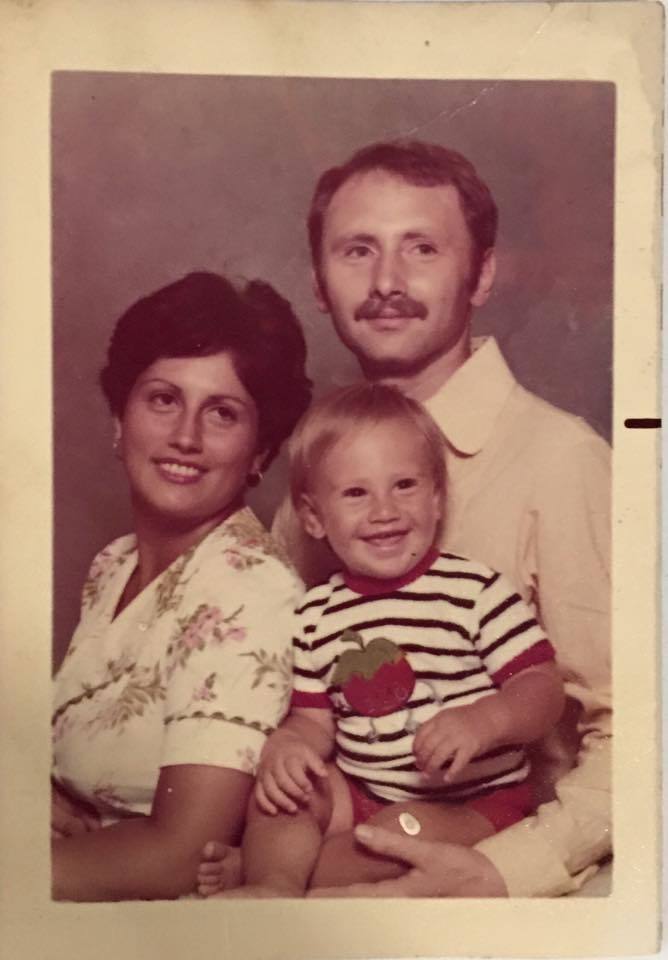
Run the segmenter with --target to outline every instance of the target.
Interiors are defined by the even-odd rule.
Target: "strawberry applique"
[[[408,700],[415,686],[415,675],[403,652],[391,641],[382,637],[375,638],[366,645],[358,632],[346,628],[342,635],[341,640],[355,643],[359,649],[346,650],[339,658],[332,680],[341,690],[351,708],[363,716],[376,717],[388,714],[402,707]]]

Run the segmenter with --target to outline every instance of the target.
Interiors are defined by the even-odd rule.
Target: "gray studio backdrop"
[[[115,318],[135,299],[195,269],[267,279],[292,301],[303,323],[309,349],[310,373],[320,391],[355,377],[356,366],[313,303],[304,221],[317,175],[372,140],[412,135],[451,146],[468,156],[491,187],[500,209],[499,273],[492,299],[476,316],[476,332],[495,334],[520,381],[546,399],[582,416],[605,437],[610,433],[611,408],[614,86],[596,83],[334,79],[197,76],[63,72],[53,76],[52,141],[55,494],[54,537],[54,656],[59,662],[77,619],[81,585],[93,554],[107,542],[131,527],[121,467],[112,455],[110,421],[96,381]],[[262,518],[268,522],[285,483],[285,464],[280,460],[251,499]]]

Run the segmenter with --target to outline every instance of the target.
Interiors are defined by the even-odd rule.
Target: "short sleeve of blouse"
[[[195,764],[222,766],[254,774],[265,737],[278,725],[288,708],[292,679],[292,615],[301,593],[300,584],[275,556],[218,538],[211,542],[187,583],[166,652],[164,721],[165,729],[160,765]]]

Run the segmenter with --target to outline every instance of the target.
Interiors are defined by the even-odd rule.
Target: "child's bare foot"
[[[202,851],[202,859],[198,867],[197,880],[197,892],[204,897],[214,896],[241,885],[241,848],[228,846],[218,841],[208,841]]]

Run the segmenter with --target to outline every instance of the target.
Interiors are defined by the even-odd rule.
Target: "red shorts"
[[[485,795],[458,802],[462,805],[474,810],[484,816],[494,827],[496,833],[523,819],[535,810],[531,787],[526,782],[509,787],[502,788]],[[355,826],[368,820],[372,816],[388,805],[375,798],[363,788],[359,782],[344,774],[347,783],[352,803],[353,815],[353,822]]]

